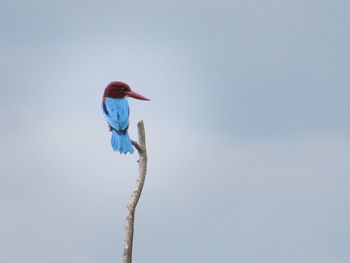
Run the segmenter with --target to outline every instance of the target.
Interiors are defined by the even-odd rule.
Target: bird
[[[110,132],[112,132],[111,143],[113,151],[122,153],[126,154],[135,152],[133,146],[128,134],[129,122],[130,109],[129,108],[127,97],[129,97],[140,100],[148,101],[151,100],[131,90],[129,85],[121,81],[111,81],[106,87],[103,94],[102,105],[102,111],[105,118],[108,124]]]

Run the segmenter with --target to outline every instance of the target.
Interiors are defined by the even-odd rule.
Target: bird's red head
[[[125,83],[120,81],[113,81],[106,87],[103,96],[103,98],[109,97],[111,98],[115,98],[122,99],[126,97],[131,97],[140,100],[149,100],[149,99],[131,90],[128,84]]]

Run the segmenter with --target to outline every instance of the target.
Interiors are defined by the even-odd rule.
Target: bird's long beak
[[[151,100],[133,91],[128,91],[124,93],[126,94],[126,95],[135,99],[142,100],[150,101],[148,100]]]

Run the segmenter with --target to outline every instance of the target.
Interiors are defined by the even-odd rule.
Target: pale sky
[[[350,263],[350,161],[350,73],[350,2],[345,0],[323,1],[310,0],[224,1],[160,1],[120,0],[86,1],[2,0],[0,7],[0,216],[0,263],[73,263],[122,262],[126,206],[137,177],[137,155],[120,155],[112,151],[109,132],[100,108],[101,98],[105,86],[112,80],[121,80],[130,84],[134,90],[153,100],[149,102],[129,100],[131,111],[130,137],[136,138],[136,124],[141,118],[145,121],[149,161],[149,168],[143,193],[137,209],[134,243],[134,262],[155,263],[231,262],[252,263]]]

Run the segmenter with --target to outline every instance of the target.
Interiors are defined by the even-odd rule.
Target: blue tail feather
[[[118,151],[125,154],[129,152],[129,153],[133,153],[134,151],[131,141],[127,132],[123,134],[117,134],[113,129],[112,134],[111,142],[112,146],[112,147],[114,151]]]

